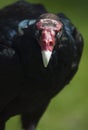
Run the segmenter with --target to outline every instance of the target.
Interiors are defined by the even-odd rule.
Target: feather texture
[[[82,53],[83,47],[83,40],[82,36],[77,29],[71,22],[64,14],[54,14],[48,13],[44,6],[40,4],[32,4],[25,1],[19,1],[15,3],[4,8],[0,10],[0,121],[2,121],[1,125],[0,130],[4,130],[4,125],[7,120],[12,116],[17,114],[21,114],[22,118],[22,127],[26,130],[34,130],[36,126],[42,115],[46,109],[51,99],[58,93],[62,90],[64,86],[68,84],[74,76],[78,69],[79,64]],[[49,58],[48,64],[46,68],[43,65],[41,50],[42,43],[45,44],[43,40],[41,39],[41,35],[48,40],[53,40],[46,46],[53,46],[52,53]],[[41,23],[41,26],[39,25],[37,29],[37,22]],[[46,20],[42,22],[42,24],[40,19],[46,19]],[[45,36],[47,31],[48,37]],[[43,33],[41,32],[44,28]],[[51,23],[52,24],[48,24],[48,22]]]

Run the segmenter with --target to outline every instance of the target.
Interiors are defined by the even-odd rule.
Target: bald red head
[[[55,20],[47,18],[45,19],[40,19],[36,24],[37,29],[41,32],[40,35],[40,36],[38,40],[39,43],[41,48],[43,60],[44,65],[46,68],[48,64],[52,53],[54,47],[56,42],[56,34],[61,30],[63,25],[62,24],[60,21]]]
[[[40,41],[41,49],[43,50],[47,50],[52,51],[55,44],[55,32],[51,29],[44,29],[41,34]]]
[[[62,27],[62,23],[58,21],[50,19],[40,19],[40,21],[36,23],[37,28],[40,30],[41,30],[40,42],[39,40],[39,42],[42,50],[47,50],[52,51],[55,45],[55,40],[56,42],[55,38],[56,32],[58,32]]]

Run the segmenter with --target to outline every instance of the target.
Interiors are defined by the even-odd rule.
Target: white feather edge
[[[29,20],[31,19],[24,19],[26,20],[22,20],[18,25],[18,31],[20,35],[24,35],[24,33],[23,29],[24,29],[31,25],[35,23],[37,21],[34,19]]]

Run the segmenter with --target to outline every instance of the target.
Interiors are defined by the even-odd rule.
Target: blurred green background
[[[65,13],[72,21],[83,35],[85,44],[83,54],[79,68],[79,69],[75,77],[74,78],[67,87],[66,87],[54,98],[52,100],[49,106],[41,119],[37,128],[37,130],[88,130],[88,74],[87,70],[88,64],[88,23],[88,0],[73,0],[75,1],[67,0],[29,0],[30,2],[35,3],[41,3],[45,5],[49,12],[55,12],[53,13],[61,12]],[[6,130],[21,130],[20,126],[21,126],[19,119],[21,117],[17,116],[8,121],[6,125]],[[11,3],[15,2],[15,0],[7,0],[5,1],[0,1],[0,6],[1,8]]]

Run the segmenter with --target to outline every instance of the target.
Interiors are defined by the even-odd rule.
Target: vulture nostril
[[[53,41],[50,41],[49,44],[51,46],[53,46]]]

